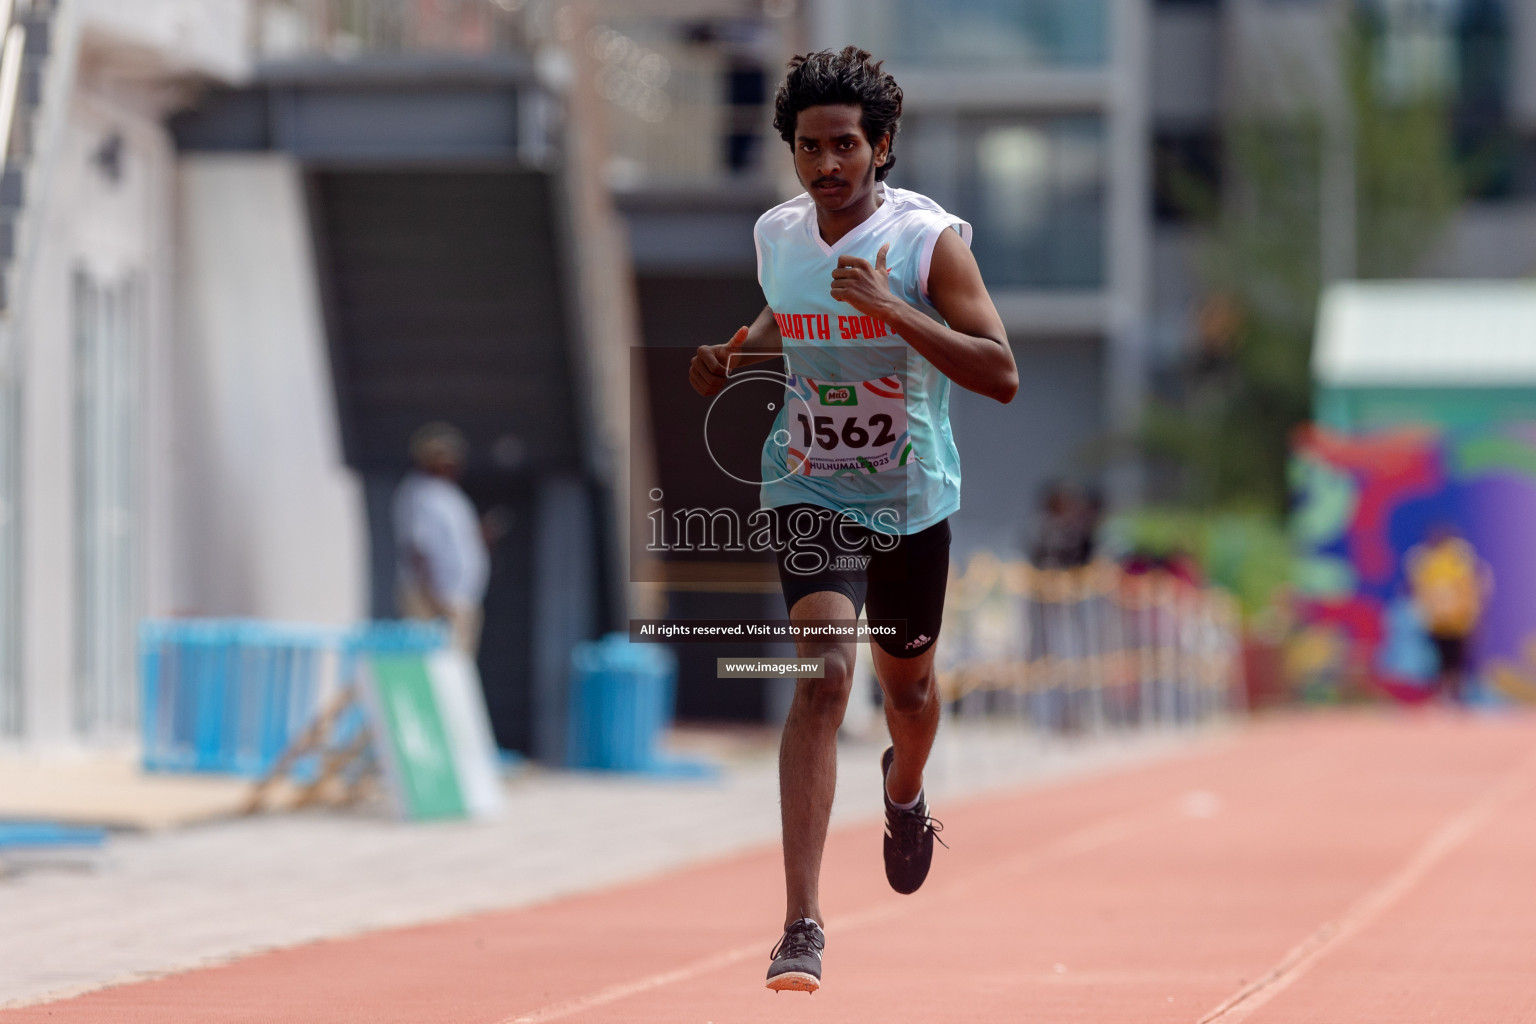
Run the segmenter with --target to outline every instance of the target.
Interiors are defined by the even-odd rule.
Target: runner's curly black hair
[[[788,72],[775,97],[773,125],[784,141],[793,147],[798,113],[810,107],[835,104],[856,104],[862,107],[861,125],[870,144],[875,145],[884,136],[890,136],[890,150],[884,163],[875,169],[875,180],[883,180],[895,164],[894,146],[902,111],[903,92],[892,76],[882,70],[883,61],[875,61],[871,53],[850,45],[838,53],[826,50],[793,57],[788,63]]]

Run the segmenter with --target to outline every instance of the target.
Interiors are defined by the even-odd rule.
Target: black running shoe
[[[895,891],[902,894],[911,894],[921,887],[929,871],[937,832],[942,831],[942,823],[928,816],[926,802],[921,791],[914,807],[905,810],[894,807],[883,783],[894,759],[894,747],[888,747],[882,757],[882,790],[885,808],[885,832],[883,846],[885,869],[888,881]]]
[[[770,954],[773,961],[767,975],[767,988],[777,991],[795,991],[816,992],[820,986],[822,952],[825,941],[823,930],[811,920],[802,918],[790,925]]]

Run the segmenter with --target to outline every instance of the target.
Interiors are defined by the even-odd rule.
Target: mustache
[[[836,177],[823,177],[813,180],[812,187],[818,187],[824,184],[847,185],[847,180]]]

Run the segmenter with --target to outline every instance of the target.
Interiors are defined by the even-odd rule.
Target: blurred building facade
[[[1140,0],[1031,0],[1025,3],[820,0],[811,19],[812,42],[821,47],[850,39],[885,57],[908,97],[895,182],[929,195],[974,225],[974,252],[1009,333],[1021,372],[1020,395],[1007,407],[958,389],[952,399],[952,421],[966,468],[963,512],[955,520],[956,558],[981,550],[1018,552],[1046,482],[1059,476],[1108,487],[1119,502],[1133,501],[1138,485],[1134,463],[1117,456],[1111,439],[1135,430],[1144,398],[1149,289],[1148,45],[1149,7]]]
[[[1198,359],[1210,306],[1199,266],[1206,227],[1190,208],[1188,185],[1224,202],[1224,135],[1255,103],[1326,108],[1340,101],[1340,26],[1347,15],[1366,18],[1387,76],[1414,82],[1426,75],[1447,91],[1458,153],[1496,156],[1423,270],[1450,277],[1516,277],[1536,269],[1533,192],[1536,162],[1536,4],[1517,0],[786,0],[648,0],[600,7],[610,33],[599,40],[612,145],[608,175],[629,228],[645,345],[677,349],[672,370],[650,374],[658,479],[670,496],[689,476],[666,455],[701,424],[680,369],[694,346],[720,342],[761,308],[749,243],[751,222],[763,208],[798,191],[784,146],[769,127],[772,92],[789,54],[855,42],[884,58],[905,89],[907,105],[892,183],[924,192],[975,224],[977,258],[1006,322],[1021,371],[1021,393],[1008,408],[957,391],[951,415],[967,464],[965,507],[954,523],[957,558],[978,550],[1016,551],[1030,527],[1043,486],[1058,478],[1104,488],[1121,507],[1148,494],[1144,470],[1127,455],[1156,382]],[[773,585],[708,586],[671,586],[666,607],[679,617],[782,613]],[[683,697],[692,712],[745,708],[716,683],[701,658],[691,685],[685,654]]]
[[[627,263],[585,147],[593,144],[568,42],[581,33],[581,14],[553,4],[320,0],[79,0],[57,4],[17,5],[28,25],[23,148],[6,166],[10,193],[25,174],[24,200],[12,214],[0,470],[0,738],[41,747],[132,741],[137,718],[136,631],[142,618],[192,614],[340,623],[393,614],[394,568],[387,498],[408,464],[406,439],[425,420],[456,421],[472,442],[467,487],[499,535],[481,664],[501,744],[558,759],[569,647],[613,624],[625,600],[615,552],[628,414],[623,358],[631,343]]]
[[[353,489],[326,447],[331,410],[320,365],[282,316],[248,346],[186,328],[208,294],[185,284],[180,232],[181,174],[166,118],[207,80],[234,80],[248,73],[247,12],[241,0],[33,1],[2,5],[9,32],[23,54],[14,124],[8,125],[3,401],[0,473],[0,737],[42,747],[131,740],[137,717],[136,634],[140,617],[199,610],[335,620],[353,615],[359,574],[352,525]],[[279,247],[248,266],[253,280],[305,287],[290,259],[300,250]]]
[[[966,513],[956,525],[958,551],[1016,549],[1042,484],[1086,464],[1129,499],[1136,489],[1134,467],[1116,463],[1106,439],[1135,427],[1145,386],[1151,238],[1147,69],[1151,7],[1142,0],[1029,0],[1022,2],[879,0],[650,0],[602,6],[615,35],[601,43],[615,72],[608,109],[613,143],[609,175],[628,225],[646,343],[687,349],[720,340],[760,311],[751,226],[763,209],[800,191],[787,147],[770,128],[772,95],[791,53],[856,43],[882,57],[905,90],[905,113],[891,183],[923,192],[975,225],[977,256],[1025,370],[1020,397],[1008,408],[967,393],[955,393],[951,416],[967,460]]]
[[[1140,473],[1115,442],[1133,432],[1155,373],[1187,357],[1204,297],[1194,265],[1202,227],[1180,208],[1167,168],[1221,185],[1221,132],[1237,94],[1280,50],[1328,53],[1336,0],[267,0],[17,0],[19,97],[0,193],[5,312],[0,349],[0,738],[45,744],[126,739],[135,724],[134,631],[141,617],[190,614],[340,621],[395,611],[386,498],[406,465],[405,438],[427,418],[457,421],[473,444],[467,490],[501,524],[481,667],[502,743],[528,750],[554,741],[568,647],[640,610],[684,617],[779,617],[777,588],[760,583],[627,586],[625,521],[647,488],[685,486],[667,460],[670,432],[699,431],[703,413],[681,370],[696,345],[719,342],[761,309],[750,230],[761,211],[798,191],[787,150],[769,126],[772,94],[789,54],[855,42],[884,57],[908,96],[893,184],[927,193],[976,226],[976,255],[1008,327],[1022,373],[1021,395],[1008,407],[957,391],[952,416],[966,462],[965,510],[956,521],[956,553],[1019,550],[1043,484],[1060,476],[1107,486],[1115,502],[1136,500]],[[1424,272],[1451,277],[1512,277],[1536,270],[1536,4],[1525,0],[1363,0],[1396,75],[1451,89],[1458,146],[1494,157]],[[775,718],[785,708],[785,686],[717,683],[710,648],[680,682],[680,712],[691,717]],[[662,353],[632,376],[631,346]]]
[[[1150,237],[1146,65],[1150,7],[1141,0],[1029,0],[1025,2],[830,0],[757,2],[652,0],[608,5],[615,67],[668,68],[668,78],[648,84],[670,103],[648,107],[617,87],[609,104],[614,144],[609,173],[630,234],[645,344],[674,352],[651,363],[650,391],[658,456],[657,479],[668,496],[682,493],[693,471],[667,453],[692,450],[682,435],[701,432],[704,406],[686,385],[686,360],[697,345],[719,343],[761,310],[751,226],[764,209],[799,192],[788,148],[770,127],[772,94],[792,53],[857,44],[882,57],[905,91],[904,117],[890,183],[925,193],[974,224],[977,257],[1009,332],[1021,370],[1020,396],[1008,407],[957,389],[951,397],[951,420],[966,464],[964,510],[954,521],[956,559],[978,550],[1017,551],[1026,535],[1039,492],[1048,480],[1067,473],[1110,486],[1128,501],[1137,488],[1135,466],[1115,460],[1108,439],[1134,429],[1144,391]],[[712,648],[694,658],[684,648],[680,714],[774,717],[784,709],[788,686],[771,682],[758,692],[714,680]],[[691,584],[667,588],[667,611],[680,617],[783,617],[782,600],[774,583]],[[677,80],[713,63],[713,110],[692,105],[698,89]],[[680,135],[711,140],[703,152],[663,142]],[[756,506],[756,489],[743,485],[738,496],[743,511]]]
[[[1339,107],[1339,27],[1345,14],[1362,18],[1376,71],[1369,86],[1386,99],[1430,95],[1447,105],[1450,137],[1468,194],[1415,274],[1427,278],[1508,280],[1536,275],[1536,2],[1518,0],[1157,0],[1151,10],[1150,114],[1154,177],[1151,267],[1153,314],[1149,329],[1149,366],[1170,370],[1189,357],[1200,339],[1201,287],[1196,267],[1203,229],[1182,193],[1191,181],[1219,196],[1224,189],[1223,125],[1251,113],[1256,105]],[[1347,236],[1333,246],[1347,250],[1324,269],[1326,278],[1353,277]]]
[[[397,613],[390,500],[406,466],[406,439],[423,422],[446,419],[464,430],[471,444],[463,487],[496,524],[480,662],[490,712],[501,744],[557,760],[563,728],[561,694],[571,645],[612,624],[624,599],[615,579],[614,527],[628,423],[623,363],[631,335],[626,265],[606,217],[607,201],[582,147],[601,145],[582,106],[590,77],[578,68],[581,50],[567,45],[586,31],[579,11],[555,5],[485,2],[354,4],[320,1],[255,5],[258,60],[251,82],[211,94],[175,123],[184,160],[215,175],[237,167],[284,165],[300,189],[344,458],[362,482],[370,554],[368,612],[383,618]]]
[[[634,451],[655,460],[642,473],[650,483],[634,491],[632,529],[642,520],[651,483],[675,506],[733,507],[742,514],[757,506],[757,489],[701,473],[697,459],[707,405],[687,383],[687,364],[697,346],[717,343],[757,316],[764,302],[757,280],[752,228],[760,213],[798,190],[779,157],[779,140],[769,137],[771,90],[783,61],[801,45],[802,19],[794,3],[763,4],[758,0],[600,0],[592,5],[594,28],[588,45],[608,149],[603,174],[625,226],[641,346],[631,379],[643,400],[652,446]],[[678,713],[690,718],[776,719],[787,709],[788,685],[772,679],[725,683],[715,679],[715,657],[767,653],[763,644],[679,646]],[[759,580],[714,585],[668,579],[641,582],[648,613],[681,619],[780,618],[784,615],[777,589]],[[645,542],[632,532],[631,547]]]

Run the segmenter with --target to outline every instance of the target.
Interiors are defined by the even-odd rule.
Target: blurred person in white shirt
[[[396,490],[393,509],[398,558],[398,596],[400,612],[409,619],[446,621],[451,631],[453,645],[473,659],[478,647],[482,621],[482,604],[490,567],[486,543],[475,507],[457,483],[462,473],[468,445],[461,431],[447,423],[430,423],[417,430],[410,440],[410,452],[415,465]]]

